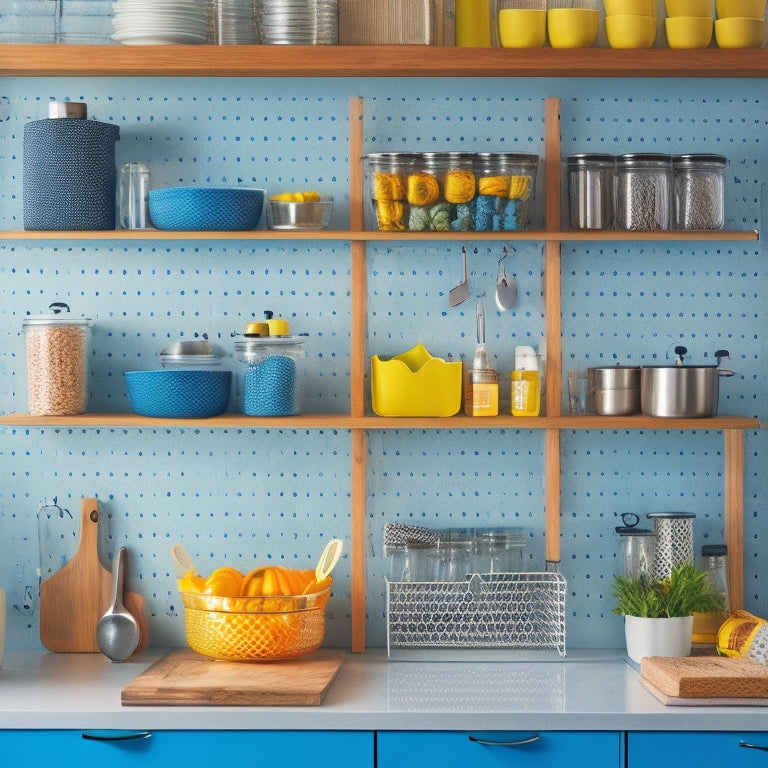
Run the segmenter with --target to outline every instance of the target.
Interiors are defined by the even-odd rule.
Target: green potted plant
[[[693,613],[724,610],[724,596],[713,589],[707,573],[688,563],[683,563],[674,567],[667,578],[614,576],[613,595],[617,602],[612,612],[625,615],[625,634],[628,658],[639,663],[643,656],[690,656]]]

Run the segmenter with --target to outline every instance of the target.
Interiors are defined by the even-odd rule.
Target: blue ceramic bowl
[[[131,371],[125,373],[128,394],[131,405],[136,413],[143,416],[165,418],[207,418],[221,414],[227,409],[231,385],[231,371],[193,370],[164,370]]]
[[[260,189],[207,187],[168,187],[149,190],[149,211],[151,220],[155,227],[161,230],[186,231],[204,230],[227,231],[239,231],[256,229],[261,217],[266,190]]]

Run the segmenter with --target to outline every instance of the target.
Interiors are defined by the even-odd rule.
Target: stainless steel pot
[[[734,376],[733,372],[719,367],[720,357],[726,357],[728,353],[721,350],[716,353],[718,365],[680,365],[682,353],[677,365],[643,366],[641,370],[641,407],[644,415],[660,418],[705,418],[717,415],[719,395],[719,376]]]
[[[634,414],[640,412],[640,368],[636,366],[618,366],[597,367],[588,369],[588,401],[597,415],[618,416]]]

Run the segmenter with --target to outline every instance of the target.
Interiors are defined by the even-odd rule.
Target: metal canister
[[[570,155],[567,160],[567,168],[569,197],[570,227],[576,230],[602,230],[612,228],[614,217],[614,195],[615,157],[609,154],[590,154]]]
[[[631,153],[618,156],[616,163],[616,228],[630,231],[644,231],[667,230],[671,229],[672,195],[672,170],[671,155],[648,153]]]
[[[693,522],[696,513],[680,512],[647,513],[647,518],[653,521],[656,535],[656,550],[654,560],[653,574],[655,578],[662,579],[668,578],[675,567],[684,563],[694,564],[693,529]]]
[[[728,160],[724,156],[712,154],[686,154],[673,157],[674,215],[674,228],[681,230],[721,230],[724,225],[724,170]]]

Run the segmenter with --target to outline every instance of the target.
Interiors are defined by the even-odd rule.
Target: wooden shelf
[[[670,49],[618,50],[607,48],[565,49],[446,48],[426,46],[196,46],[176,45],[154,46],[125,46],[23,45],[0,45],[0,76],[175,77],[581,77],[717,77],[762,78],[768,76],[768,49],[737,50],[733,49],[675,50]]]
[[[384,241],[393,243],[419,241],[430,242],[439,241],[512,241],[516,240],[549,242],[584,241],[759,241],[758,230],[732,231],[719,230],[703,231],[625,232],[621,231],[561,231],[531,230],[515,232],[407,232],[328,230],[276,231],[270,230],[228,231],[172,231],[150,230],[50,231],[0,230],[0,240],[22,240],[26,241],[69,240],[145,241],[152,240],[223,240],[256,241],[295,240],[365,242]]]
[[[14,427],[119,428],[210,428],[267,429],[272,428],[298,430],[311,429],[360,430],[431,429],[469,430],[498,429],[525,430],[531,429],[590,430],[704,430],[756,429],[761,426],[757,418],[726,415],[699,419],[659,419],[640,415],[622,417],[586,416],[523,417],[503,416],[478,418],[460,415],[449,417],[430,418],[359,416],[340,414],[304,414],[293,417],[252,417],[233,413],[202,419],[174,419],[145,417],[130,413],[89,413],[76,416],[33,416],[27,413],[13,413],[0,416],[0,425]]]

